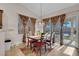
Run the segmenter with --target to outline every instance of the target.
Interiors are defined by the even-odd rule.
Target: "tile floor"
[[[78,56],[79,54],[79,50],[73,47],[63,45],[61,46],[57,45],[59,44],[54,44],[54,46],[52,46],[52,50],[48,53],[43,54],[42,56]],[[35,53],[29,54],[27,55],[23,53],[20,49],[21,48],[25,47],[24,46],[24,44],[20,44],[20,45],[13,47],[9,50],[5,52],[5,55],[8,56],[36,56],[36,54]],[[26,51],[27,51],[27,50],[26,49]]]

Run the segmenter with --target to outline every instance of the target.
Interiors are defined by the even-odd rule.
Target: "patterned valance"
[[[3,13],[3,10],[0,10],[0,13]]]
[[[32,23],[35,25],[36,21],[36,18],[30,17]]]
[[[25,22],[27,22],[29,18],[30,17],[26,16],[19,14],[20,17],[23,22],[27,21]]]
[[[52,23],[55,24],[56,24],[60,17],[60,22],[63,23],[64,23],[64,22],[66,15],[64,14],[56,16],[55,16],[48,18],[43,19],[43,22],[46,24],[50,19]]]
[[[66,15],[65,14],[61,14],[63,15],[60,15],[60,22],[63,24],[65,20]]]
[[[36,18],[30,17],[32,24],[33,29],[32,32],[33,36],[35,33],[35,28]]]
[[[54,16],[56,17],[51,17],[51,22],[54,24],[56,24],[58,20],[59,16]]]
[[[44,20],[43,18],[43,21],[45,24],[49,22],[49,18],[45,18]]]

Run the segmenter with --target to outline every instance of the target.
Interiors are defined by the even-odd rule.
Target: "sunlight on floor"
[[[60,51],[63,47],[64,49],[64,45],[60,47],[56,50],[59,51]]]
[[[68,55],[71,56],[72,56],[75,50],[75,48],[71,47],[67,47],[65,51],[63,53]]]

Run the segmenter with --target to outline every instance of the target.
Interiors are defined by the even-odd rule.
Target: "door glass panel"
[[[45,33],[50,32],[51,32],[51,22],[49,21],[45,26]]]
[[[64,40],[64,44],[70,46],[76,47],[77,46],[76,42],[77,44],[77,37],[76,39],[77,33],[77,27],[78,25],[77,16],[72,16],[74,17],[67,18],[65,22],[64,21],[63,29],[64,27],[63,31],[64,37],[63,35]]]
[[[65,21],[63,26],[64,30],[63,28],[64,38],[63,36],[64,40],[64,44],[68,45],[70,43],[71,39],[70,36],[71,38],[71,26],[72,28],[71,23],[71,18],[67,18],[69,19],[65,19],[67,20]]]

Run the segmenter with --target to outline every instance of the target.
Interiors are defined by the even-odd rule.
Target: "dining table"
[[[41,41],[41,36],[39,35],[39,36],[28,36],[27,38],[28,38],[28,45],[30,47],[30,45],[29,42],[30,40],[37,40],[39,42]],[[40,52],[40,55],[41,55],[41,52]],[[40,51],[41,51],[41,50]]]
[[[37,35],[35,36],[30,36],[26,37],[28,38],[28,46],[30,46],[29,43],[30,40],[36,40],[40,41],[41,37],[39,34],[39,36]]]

